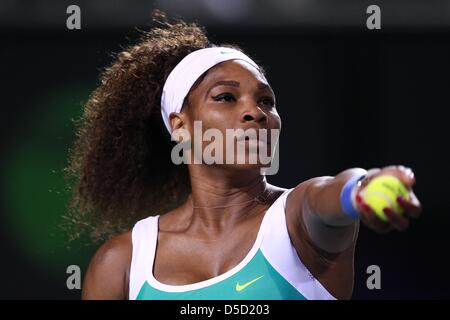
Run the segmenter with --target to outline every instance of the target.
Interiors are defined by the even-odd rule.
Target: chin
[[[250,164],[247,163],[243,164],[226,164],[220,165],[230,170],[242,172],[250,172],[254,171],[256,172],[260,172],[261,169],[269,166],[270,165],[256,164]]]

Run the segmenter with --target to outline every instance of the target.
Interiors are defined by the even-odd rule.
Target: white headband
[[[235,59],[244,60],[259,70],[258,65],[249,57],[240,51],[232,48],[222,47],[211,47],[197,50],[189,54],[180,61],[170,73],[164,85],[161,98],[161,111],[163,120],[168,131],[171,133],[171,129],[169,121],[169,115],[173,112],[180,112],[185,98],[195,82],[201,75],[212,67],[224,61]]]

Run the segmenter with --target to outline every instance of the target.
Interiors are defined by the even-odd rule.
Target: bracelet
[[[366,175],[362,175],[360,176],[354,176],[347,181],[342,189],[340,196],[340,200],[342,209],[344,213],[345,213],[353,219],[355,220],[359,217],[359,213],[353,199],[354,199],[354,191],[356,190],[355,186],[357,186],[358,182],[362,180]]]

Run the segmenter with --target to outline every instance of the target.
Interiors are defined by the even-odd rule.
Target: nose
[[[241,122],[249,122],[253,121],[257,123],[263,123],[267,121],[267,116],[265,112],[258,106],[254,104],[254,105],[247,107],[243,113],[241,115]]]

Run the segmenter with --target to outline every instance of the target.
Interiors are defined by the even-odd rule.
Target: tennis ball
[[[373,178],[361,192],[361,196],[366,204],[370,206],[378,217],[387,223],[388,219],[382,210],[386,207],[388,207],[398,214],[403,214],[403,208],[397,203],[396,198],[399,196],[403,197],[407,199],[409,191],[399,179],[393,176],[385,175]]]

